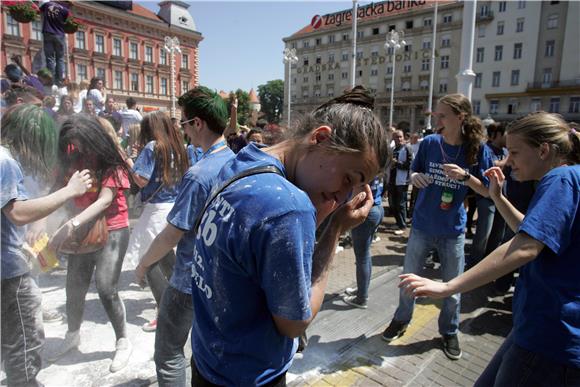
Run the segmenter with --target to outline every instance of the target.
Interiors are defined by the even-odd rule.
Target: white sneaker
[[[126,338],[122,338],[117,341],[116,346],[116,350],[115,355],[110,366],[110,372],[114,373],[120,370],[125,367],[128,363],[130,356],[132,352],[132,345],[130,341]]]
[[[394,233],[396,235],[402,235],[404,234],[404,230],[398,229],[399,230],[395,230]]]
[[[343,247],[339,245],[337,245],[335,250],[335,254],[339,253],[343,251],[344,251],[344,247]]]
[[[357,288],[355,288],[347,287],[344,292],[345,294],[350,296],[355,295],[357,295]]]
[[[382,239],[377,235],[376,234],[372,241],[372,243],[376,243],[380,241]]]
[[[76,330],[78,331],[70,332],[70,331],[65,334],[65,337],[63,342],[54,355],[48,357],[48,361],[55,361],[63,356],[73,349],[77,348],[80,344],[80,330]]]

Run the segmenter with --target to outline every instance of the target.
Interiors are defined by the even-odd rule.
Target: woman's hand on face
[[[86,169],[82,171],[76,171],[72,176],[67,184],[67,188],[71,189],[74,197],[80,196],[86,193],[92,186],[92,181],[89,170]]]
[[[502,171],[500,167],[492,167],[484,172],[484,176],[488,177],[490,182],[489,189],[489,193],[492,200],[496,200],[500,198],[502,194],[502,190],[505,180],[505,176]]]
[[[465,178],[466,176],[466,171],[462,168],[455,164],[443,164],[443,169],[446,176],[451,179],[456,180],[460,180]]]
[[[364,221],[373,205],[374,201],[370,187],[367,183],[361,192],[356,195],[350,200],[338,208],[334,216],[339,223],[343,233],[344,232],[355,227]]]
[[[432,178],[425,174],[416,172],[411,175],[411,184],[416,187],[420,189],[425,188],[432,183]]]
[[[71,236],[74,228],[70,220],[61,226],[51,237],[48,243],[49,246],[52,250],[57,251],[61,248],[62,244]]]
[[[453,294],[449,288],[448,283],[434,281],[409,273],[411,274],[403,274],[398,276],[401,280],[398,287],[403,289],[408,296],[416,297],[445,298]]]

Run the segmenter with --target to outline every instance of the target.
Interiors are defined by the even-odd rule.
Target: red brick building
[[[74,16],[83,23],[78,33],[67,35],[66,76],[72,81],[90,80],[94,76],[104,78],[108,94],[114,95],[121,105],[127,97],[133,96],[144,111],[159,109],[170,110],[171,68],[170,54],[164,49],[164,40],[166,36],[179,38],[181,53],[175,53],[175,84],[177,97],[189,89],[198,85],[198,46],[203,37],[196,29],[193,18],[187,10],[188,4],[181,1],[161,1],[157,14],[135,2],[75,1],[71,10]],[[24,66],[30,68],[41,58],[42,50],[42,24],[39,17],[35,22],[24,24],[15,21],[3,10],[0,33],[2,37],[0,63],[2,69],[14,54],[22,55]],[[131,8],[123,9],[122,4]]]

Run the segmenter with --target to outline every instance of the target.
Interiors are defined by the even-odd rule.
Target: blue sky
[[[217,1],[185,1],[190,4],[189,10],[194,19],[197,29],[205,37],[200,46],[200,83],[214,89],[228,91],[240,88],[247,91],[274,79],[284,79],[284,65],[282,61],[282,52],[284,48],[282,38],[289,36],[309,24],[314,15],[331,13],[352,7],[352,1],[231,1],[227,2]],[[157,13],[158,10],[157,1],[137,1]]]

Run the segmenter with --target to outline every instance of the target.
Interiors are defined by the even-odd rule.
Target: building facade
[[[473,69],[478,75],[474,83],[472,99],[476,113],[483,118],[489,114],[496,119],[508,119],[532,111],[531,100],[541,94],[543,110],[549,110],[548,101],[557,96],[560,100],[560,112],[568,119],[576,119],[580,81],[580,63],[578,47],[570,47],[579,43],[578,25],[567,20],[578,14],[579,2],[488,1],[478,2]],[[436,56],[434,66],[433,103],[444,94],[456,92],[461,48],[463,3],[455,1],[439,1],[437,21],[433,20],[434,2],[405,0],[374,3],[359,8],[357,31],[356,82],[370,89],[375,95],[377,113],[386,123],[390,105],[390,90],[395,59],[394,124],[402,129],[417,130],[424,127],[428,108],[431,47],[435,44]],[[296,49],[299,61],[291,66],[290,76],[285,72],[285,96],[288,95],[288,82],[292,83],[292,110],[298,113],[307,112],[350,87],[352,40],[351,10],[343,10],[336,13],[313,17],[311,24],[283,40],[286,47]],[[406,45],[397,51],[394,57],[384,47],[386,35],[392,29],[403,30]],[[545,58],[539,54],[541,42],[555,40],[553,56]],[[534,89],[542,79],[543,68],[553,68],[552,81],[538,90]],[[546,28],[549,18],[554,24],[554,13],[559,14],[560,28]],[[432,38],[433,23],[437,23],[436,42]],[[525,32],[514,32],[523,23]]]
[[[193,18],[187,10],[189,4],[179,1],[163,1],[157,14],[133,2],[130,9],[123,9],[107,4],[112,2],[76,1],[70,12],[83,23],[78,32],[67,35],[66,75],[71,81],[78,82],[97,76],[104,79],[108,95],[113,95],[121,106],[127,97],[135,98],[144,111],[169,110],[171,105],[171,56],[165,49],[164,40],[166,36],[179,38],[181,52],[175,54],[175,92],[177,96],[198,84],[198,46],[203,37],[196,29]],[[21,55],[25,66],[29,68],[38,67],[38,63],[42,63],[42,23],[39,19],[31,23],[23,24],[14,21],[8,13],[2,12],[2,51],[0,57],[2,69],[14,54]]]

